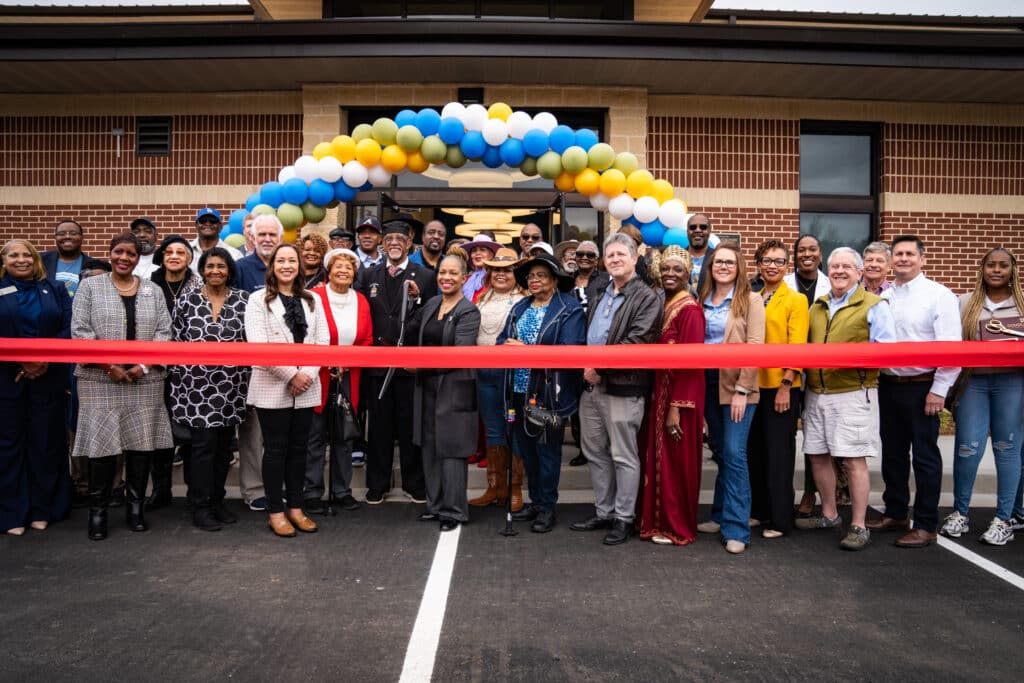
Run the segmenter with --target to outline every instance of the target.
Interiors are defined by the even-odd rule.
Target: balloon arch
[[[282,168],[277,179],[265,183],[246,200],[246,208],[233,211],[223,236],[240,235],[246,213],[274,213],[286,229],[285,238],[292,241],[303,224],[323,221],[327,208],[352,200],[359,191],[388,186],[393,174],[407,172],[421,173],[434,164],[458,169],[470,161],[480,161],[489,168],[514,167],[527,176],[548,178],[560,192],[577,192],[588,197],[593,208],[638,227],[646,244],[687,246],[686,204],[675,197],[673,185],[638,167],[637,157],[629,152],[617,152],[589,129],[574,130],[546,111],[532,116],[500,102],[488,107],[450,102],[440,112],[431,108],[402,110],[393,118],[379,118],[372,124],[359,124],[350,133],[316,145],[311,155],[300,156],[293,165]]]

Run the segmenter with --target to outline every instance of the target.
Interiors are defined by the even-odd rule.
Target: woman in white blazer
[[[247,403],[256,407],[264,444],[262,475],[268,501],[269,527],[280,537],[295,537],[297,529],[311,534],[318,528],[303,512],[302,507],[306,446],[311,426],[313,410],[320,402],[319,366],[255,366],[249,387]],[[302,282],[300,253],[293,244],[280,244],[272,253],[266,275],[266,287],[253,293],[246,307],[245,324],[248,342],[328,344],[329,339],[325,315],[318,299],[305,290]],[[282,485],[287,495],[287,514],[282,496]]]

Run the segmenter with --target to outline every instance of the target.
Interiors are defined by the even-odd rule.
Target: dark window
[[[800,151],[800,232],[816,235],[822,244],[823,261],[837,246],[848,246],[861,251],[877,235],[879,173],[878,128],[875,124],[806,121],[801,124]]]
[[[136,156],[169,156],[171,152],[172,128],[171,117],[137,117],[136,124]]]
[[[323,0],[323,18],[366,17],[391,17],[456,16],[482,18],[523,17],[559,19],[633,20],[633,0],[371,0]]]

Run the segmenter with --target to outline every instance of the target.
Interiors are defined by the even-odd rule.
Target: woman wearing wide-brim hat
[[[527,423],[524,410],[527,406],[544,410],[563,421],[577,410],[582,375],[578,370],[518,368],[506,372],[506,407],[514,410],[513,443],[525,466],[531,501],[530,506],[513,515],[513,520],[532,521],[531,530],[538,533],[550,532],[555,524],[555,505],[557,501],[564,427],[540,427]],[[585,343],[586,325],[582,308],[570,292],[574,281],[572,275],[564,272],[553,255],[543,253],[516,267],[514,271],[516,281],[530,293],[513,307],[496,344],[563,345],[581,345]]]
[[[470,301],[475,303],[478,296],[483,292],[486,287],[487,272],[484,263],[487,259],[494,259],[497,252],[501,249],[501,245],[484,234],[477,234],[471,240],[460,247],[467,255],[469,274],[462,288],[463,295]]]

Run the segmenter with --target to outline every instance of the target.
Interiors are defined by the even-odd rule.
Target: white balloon
[[[392,177],[392,173],[379,164],[367,170],[368,172],[368,179],[374,187],[378,187],[387,186],[390,182]]]
[[[309,183],[318,178],[318,162],[312,155],[303,155],[297,159],[294,165],[296,176],[307,183]]]
[[[681,201],[676,199],[671,199],[661,205],[659,212],[658,218],[666,228],[684,227],[686,218],[685,207]]]
[[[511,138],[522,139],[531,126],[532,120],[528,113],[521,111],[515,111],[508,118],[507,122],[508,133]]]
[[[279,173],[278,180],[282,185],[289,180],[296,177],[296,172],[294,166],[284,166]]]
[[[321,158],[318,162],[318,177],[326,182],[333,183],[341,178],[343,170],[343,165],[338,159],[332,156],[328,156]]]
[[[358,160],[353,160],[343,165],[342,177],[348,186],[354,188],[359,188],[367,182],[368,176],[367,170]]]
[[[441,112],[441,118],[453,117],[461,121],[465,122],[466,108],[461,102],[450,102],[444,106]]]
[[[600,211],[606,211],[609,207],[609,200],[608,196],[601,192],[598,192],[590,197],[590,202],[593,209]]]
[[[533,117],[532,122],[532,127],[537,128],[548,134],[558,125],[556,117],[552,114],[548,112],[542,112]]]
[[[660,207],[656,198],[649,196],[645,196],[637,199],[634,205],[633,214],[640,223],[648,223],[658,218]]]
[[[610,199],[608,209],[612,216],[620,220],[624,220],[632,216],[635,202],[627,193],[623,192],[617,196]]]
[[[482,129],[482,134],[485,141],[492,146],[498,146],[508,139],[508,131],[506,123],[499,119],[489,119],[484,125]]]
[[[717,248],[721,241],[721,240],[718,236],[714,234],[710,234],[708,240],[708,245],[713,249]]]
[[[479,104],[472,104],[467,107],[463,121],[467,130],[481,131],[484,125],[489,119],[487,109]]]

